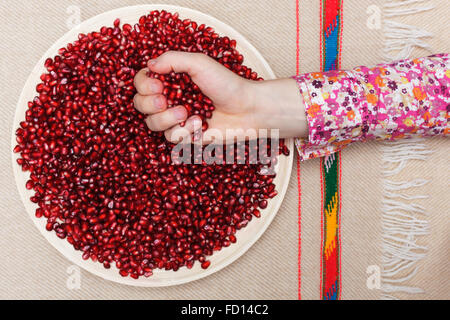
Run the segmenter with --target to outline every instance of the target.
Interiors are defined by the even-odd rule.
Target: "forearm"
[[[281,139],[282,138],[307,137],[308,133],[308,129],[304,103],[295,80],[291,79],[279,79],[259,82],[249,82],[248,97],[255,123],[258,128],[267,129],[279,129]]]

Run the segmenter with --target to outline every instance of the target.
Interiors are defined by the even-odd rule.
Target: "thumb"
[[[148,66],[151,71],[162,74],[167,74],[171,72],[180,73],[187,73],[193,78],[213,63],[208,56],[200,53],[192,53],[176,51],[168,51],[157,58],[149,61]]]
[[[229,98],[228,93],[233,91],[233,87],[241,85],[240,77],[217,61],[205,54],[201,53],[193,53],[178,51],[168,51],[157,58],[149,61],[148,66],[150,71],[160,74],[167,74],[172,72],[179,73],[187,73],[195,84],[199,87],[204,94],[216,102],[220,102],[221,96],[224,104]]]

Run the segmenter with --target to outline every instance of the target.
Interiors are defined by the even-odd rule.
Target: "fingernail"
[[[161,96],[157,96],[159,97],[154,98],[154,104],[157,109],[162,109],[163,105],[163,101],[164,102],[162,97]]]
[[[153,82],[150,86],[151,91],[154,93],[158,93],[159,89],[159,85],[154,83]]]
[[[150,66],[154,66],[156,63],[157,62],[156,59],[153,59],[149,61],[148,64]]]
[[[186,119],[186,114],[185,110],[181,108],[176,108],[178,109],[174,109],[175,116],[177,120],[181,121],[185,121]]]

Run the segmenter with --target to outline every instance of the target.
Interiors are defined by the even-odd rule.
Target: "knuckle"
[[[134,81],[133,82],[136,89],[138,90],[139,88],[140,83],[139,78],[139,74],[138,74],[134,77]]]
[[[133,99],[133,102],[135,107],[139,107],[139,103],[138,94],[136,94]]]
[[[169,59],[171,59],[175,57],[176,53],[175,51],[168,51],[164,53],[161,57],[164,59],[164,58]]]
[[[139,94],[143,94],[145,88],[142,82],[142,80],[138,80],[140,81],[137,81],[135,87],[137,91]]]

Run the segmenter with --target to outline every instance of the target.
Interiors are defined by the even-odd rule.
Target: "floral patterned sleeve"
[[[309,135],[307,139],[297,139],[296,144],[302,160],[329,155],[356,141],[365,141],[369,139],[392,140],[416,136],[446,135],[449,131],[450,93],[450,58],[447,53],[417,59],[399,61],[389,64],[382,64],[373,68],[358,67],[350,71],[335,71],[320,73],[311,73],[293,77],[297,80],[306,108],[306,115],[309,127]]]

